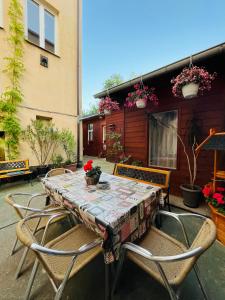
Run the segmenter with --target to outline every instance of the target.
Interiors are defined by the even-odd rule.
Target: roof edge
[[[189,64],[190,58],[191,57],[187,57],[183,59],[182,59],[150,72],[143,75],[142,74],[142,79],[143,81],[154,77],[157,76],[170,72]],[[117,92],[133,85],[139,82],[141,76],[139,76],[135,78],[122,83],[114,87],[107,90],[105,90],[94,95],[94,98],[99,98],[104,97],[108,94]],[[225,43],[222,43],[192,55],[192,59],[196,61],[203,59],[201,58],[209,57],[215,54],[221,53],[221,52],[225,51]]]

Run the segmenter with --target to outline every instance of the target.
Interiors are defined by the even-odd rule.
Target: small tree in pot
[[[68,129],[63,129],[60,135],[60,141],[62,145],[64,151],[66,155],[65,168],[69,169],[72,171],[76,171],[76,165],[75,161],[76,161],[75,157],[76,157],[75,149],[76,143],[72,132]]]
[[[23,131],[22,135],[23,139],[27,142],[35,156],[39,165],[38,168],[38,174],[41,175],[45,174],[48,170],[48,164],[50,159],[54,156],[56,148],[58,147],[60,139],[60,135],[59,130],[55,127],[53,123],[51,122],[46,123],[40,120],[31,120],[31,124],[27,126],[27,128]]]
[[[192,164],[191,161],[190,156],[187,150],[184,142],[180,135],[177,132],[177,128],[173,127],[174,126],[169,126],[165,124],[160,120],[155,118],[156,123],[157,122],[162,126],[167,127],[165,128],[170,128],[175,131],[176,135],[182,146],[187,161],[189,177],[189,183],[184,184],[180,185],[180,189],[182,190],[183,197],[183,201],[186,206],[193,207],[198,207],[201,199],[202,194],[201,191],[201,187],[195,184],[196,177],[197,173],[197,155],[195,154],[195,150],[196,140],[194,136],[194,141],[191,149],[191,153],[193,157],[192,160]]]
[[[195,148],[196,142],[194,137],[194,142],[192,146],[193,167],[191,167],[191,161],[182,138],[177,134],[177,136],[182,145],[184,153],[186,157],[188,166],[189,176],[189,184],[183,184],[179,187],[182,191],[183,197],[183,201],[186,206],[194,208],[198,207],[201,199],[202,198],[201,187],[195,184],[196,177],[197,173],[197,157],[195,153]]]

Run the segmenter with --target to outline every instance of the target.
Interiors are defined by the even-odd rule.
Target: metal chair
[[[31,249],[35,252],[37,258],[34,265],[25,296],[25,299],[29,299],[30,294],[37,270],[40,263],[47,273],[51,283],[56,293],[55,298],[57,300],[61,299],[63,291],[66,285],[67,281],[100,253],[102,240],[96,237],[94,233],[83,225],[79,224],[45,245],[45,240],[49,225],[61,216],[67,214],[71,214],[68,212],[54,214],[54,216],[50,214],[41,214],[33,216],[29,216],[18,223],[16,229],[19,240],[27,247]],[[47,219],[47,224],[40,244],[39,245],[29,228],[29,221],[36,218],[43,218]]]
[[[209,299],[202,285],[198,268],[196,262],[200,255],[212,245],[216,238],[216,228],[214,224],[211,220],[200,215],[185,213],[177,214],[164,211],[158,211],[162,215],[169,216],[175,219],[180,225],[186,242],[186,246],[180,242],[154,227],[153,226],[143,240],[137,245],[128,242],[122,245],[120,260],[118,266],[113,288],[113,293],[115,292],[126,253],[128,258],[153,277],[160,283],[166,287],[172,300],[177,300],[179,292],[178,286],[181,284],[193,267],[205,298]],[[184,217],[191,217],[200,218],[205,221],[191,245],[190,244],[182,219]]]
[[[52,204],[47,206],[43,206],[41,209],[35,208],[30,206],[33,201],[38,202],[36,201],[44,200],[47,195],[46,193],[37,194],[23,193],[11,193],[13,194],[8,194],[5,198],[5,202],[8,204],[15,210],[16,214],[19,218],[19,220],[22,219],[28,215],[26,214],[32,213],[43,212],[43,210],[49,210],[62,209],[64,208],[54,204]],[[44,228],[46,224],[42,222],[38,224],[38,226],[36,229],[37,223],[33,222],[34,223],[29,225],[33,227],[33,229],[40,230]],[[18,203],[20,199],[18,199],[22,196],[23,198],[27,198],[27,203],[26,205],[22,205]],[[13,247],[11,251],[12,256],[15,252],[18,240],[16,237]]]
[[[23,219],[30,214],[31,215],[33,215],[37,213],[42,213],[46,212],[51,213],[55,213],[59,211],[65,211],[65,208],[61,206],[57,205],[53,203],[49,205],[39,209],[40,208],[35,208],[30,206],[32,202],[36,202],[40,200],[44,200],[47,194],[44,193],[40,194],[18,193],[13,193],[15,194],[10,194],[5,197],[5,199],[6,203],[10,205],[15,211],[20,220]],[[32,230],[33,234],[35,234],[42,230],[46,227],[46,219],[31,219],[30,218],[29,223],[30,230]],[[25,248],[24,252],[21,259],[16,272],[16,279],[20,276],[22,268],[28,253],[28,248]],[[17,204],[18,200],[21,196],[26,197],[28,198],[26,206],[25,205]],[[18,242],[18,238],[16,237],[11,253],[12,256],[16,251],[16,247]],[[64,218],[60,218],[61,221]]]
[[[46,178],[54,176],[61,175],[67,173],[73,174],[75,173],[71,171],[71,170],[63,168],[54,168],[56,169],[51,169],[45,176],[44,178]]]

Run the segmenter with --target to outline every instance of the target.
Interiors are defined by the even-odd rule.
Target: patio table
[[[128,241],[134,241],[140,239],[150,227],[153,218],[158,208],[160,203],[163,204],[162,188],[131,180],[104,173],[101,174],[100,181],[107,181],[110,185],[110,189],[104,190],[100,189],[96,186],[87,186],[84,178],[85,174],[83,169],[72,174],[64,174],[43,179],[46,191],[50,197],[56,201],[63,203],[64,206],[72,210],[76,217],[84,224],[103,238],[103,244],[105,263],[108,265],[119,258],[119,251],[121,243]]]

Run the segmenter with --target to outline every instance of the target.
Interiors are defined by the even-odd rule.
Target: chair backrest
[[[116,164],[114,169],[114,173],[112,173],[116,176],[127,178],[135,180],[139,182],[150,183],[154,185],[158,186],[164,189],[168,189],[169,187],[170,179],[170,175],[171,171],[158,169],[141,167],[137,166],[122,164]]]
[[[73,174],[73,172],[71,170],[63,168],[57,168],[50,170],[46,175],[45,177],[50,177],[59,175],[67,173],[69,173]]]
[[[24,205],[27,206],[27,204],[33,195],[32,194],[20,193],[16,193],[14,194],[10,194],[6,195],[5,200],[6,203],[13,207],[13,208],[20,219],[23,219],[27,213],[27,212],[15,206],[15,204],[19,204],[16,202],[20,201],[18,199],[21,197],[25,198],[26,197],[28,198],[28,202]],[[24,203],[19,203],[22,204]]]
[[[0,174],[8,173],[11,172],[22,171],[29,170],[29,160],[27,159],[23,160],[16,160],[0,161]]]
[[[192,243],[191,248],[192,249],[199,247],[202,247],[204,250],[205,251],[212,245],[216,238],[216,227],[214,223],[211,219],[207,218],[204,222],[199,231],[197,235]]]
[[[195,238],[190,247],[189,250],[192,250],[197,248],[200,247],[202,248],[202,252],[197,256],[193,256],[193,257],[188,259],[184,261],[183,267],[180,273],[180,282],[182,282],[192,268],[199,257],[202,254],[213,244],[216,239],[216,227],[212,220],[208,218],[204,221],[204,222]]]

